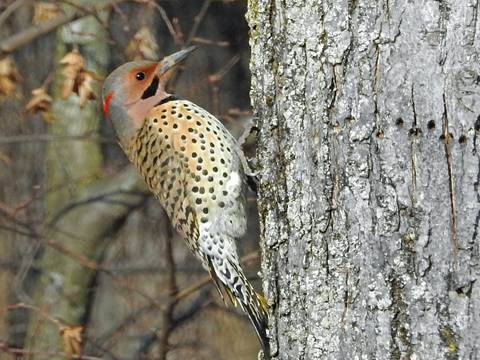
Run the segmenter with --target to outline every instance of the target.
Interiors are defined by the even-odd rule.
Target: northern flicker
[[[208,271],[221,295],[223,289],[234,304],[238,304],[247,314],[253,324],[264,349],[269,351],[266,333],[267,319],[266,304],[263,296],[257,293],[247,279],[240,265],[235,241],[246,232],[245,199],[245,164],[243,155],[236,141],[219,120],[205,110],[189,101],[180,99],[166,92],[165,88],[171,69],[196,47],[191,47],[164,58],[161,62],[139,61],[129,62],[115,69],[105,80],[102,96],[104,113],[111,121],[119,143],[129,159],[133,162],[155,196],[161,203],[175,228],[184,238],[189,248],[200,260],[204,268]]]

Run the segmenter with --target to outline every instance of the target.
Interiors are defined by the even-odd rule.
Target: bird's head
[[[143,61],[136,61],[125,63],[117,68],[106,78],[102,90],[103,109],[105,117],[111,120],[114,129],[121,145],[126,145],[135,133],[142,125],[149,111],[157,104],[170,95],[166,92],[165,87],[169,77],[167,72],[186,57],[197,47],[193,46],[166,57],[161,62]]]

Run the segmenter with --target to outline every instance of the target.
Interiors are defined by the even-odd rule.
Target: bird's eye
[[[135,76],[137,80],[141,81],[142,80],[145,78],[145,73],[143,72],[138,72]]]

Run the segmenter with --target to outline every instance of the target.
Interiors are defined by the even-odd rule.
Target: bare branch
[[[4,55],[12,52],[36,39],[53,31],[59,27],[78,19],[91,15],[110,8],[126,0],[111,0],[103,5],[96,8],[86,8],[82,10],[76,10],[69,14],[60,15],[50,20],[37,25],[32,26],[0,42],[0,55]]]
[[[88,132],[80,135],[63,135],[41,134],[33,134],[10,136],[0,137],[0,145],[12,144],[21,143],[42,142],[63,141],[92,141],[106,143],[115,143],[114,139],[108,139]]]
[[[205,0],[197,16],[195,16],[193,25],[189,33],[186,41],[185,46],[188,46],[192,41],[192,40],[197,33],[200,25],[205,17],[209,7],[212,1],[210,0]]]
[[[6,353],[12,355],[12,358],[17,359],[20,355],[22,358],[27,355],[31,356],[35,355],[44,357],[45,358],[58,357],[58,356],[62,357],[67,358],[67,354],[62,352],[40,351],[36,351],[28,350],[17,348],[9,347],[7,343],[3,341],[0,341],[0,352]],[[81,356],[73,355],[71,357],[72,359],[95,360],[102,360],[102,358],[84,355]]]

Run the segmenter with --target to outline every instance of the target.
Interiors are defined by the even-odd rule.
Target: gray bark
[[[264,285],[271,307],[270,329],[273,359],[480,359],[480,303],[478,226],[480,219],[479,112],[480,90],[478,2],[473,0],[452,1],[362,0],[250,0],[247,17],[251,33],[252,99],[260,129],[257,157],[260,182],[259,208],[262,234]]]

